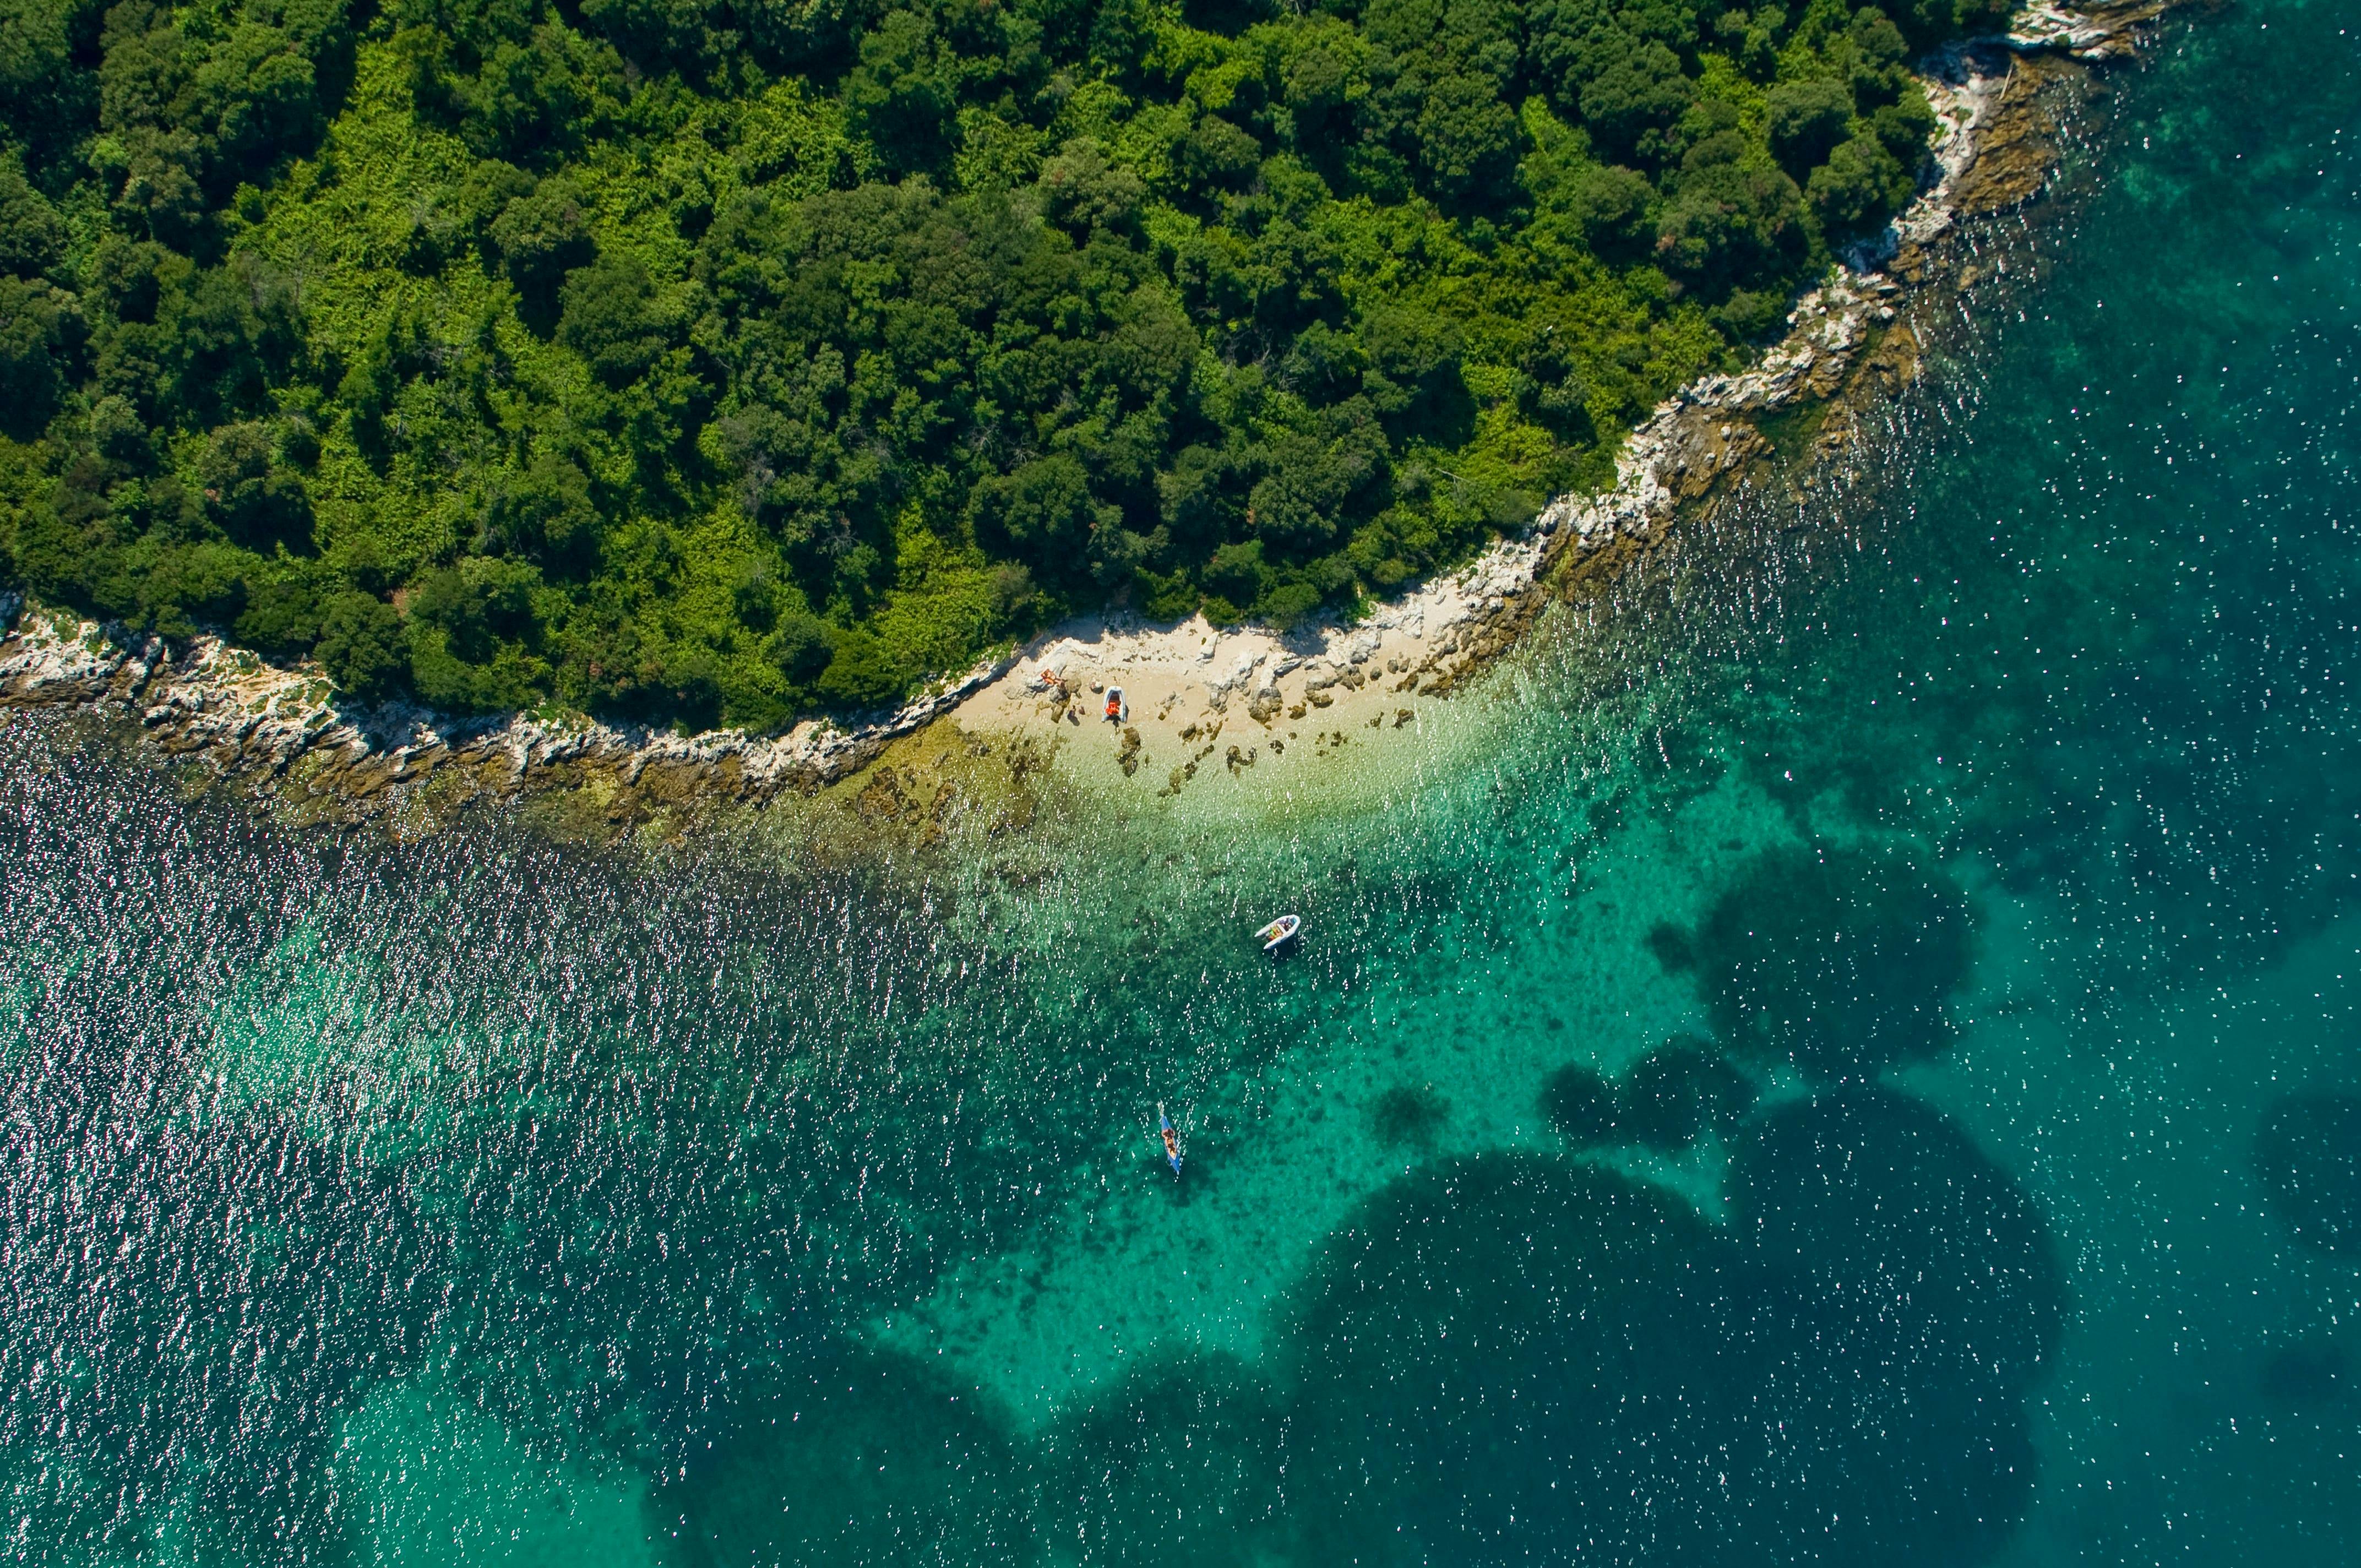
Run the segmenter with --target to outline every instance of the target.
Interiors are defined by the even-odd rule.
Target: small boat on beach
[[[1182,1161],[1178,1136],[1160,1102],[1159,1107],[1161,1139],[1165,1154],[1176,1177],[1180,1175]]]
[[[1108,721],[1118,723],[1128,721],[1128,707],[1122,686],[1110,686],[1105,693],[1104,716]]]
[[[1254,933],[1255,939],[1261,942],[1264,952],[1273,951],[1297,935],[1301,924],[1300,916],[1287,914],[1275,919]]]

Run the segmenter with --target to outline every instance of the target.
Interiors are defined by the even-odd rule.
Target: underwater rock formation
[[[1755,1499],[1784,1557],[1799,1561],[1973,1563],[1997,1549],[2029,1504],[2035,1473],[2022,1396],[2054,1355],[2067,1307],[2063,1273],[2046,1223],[2016,1183],[1949,1120],[1921,1102],[1880,1090],[1854,1090],[1772,1111],[1739,1147],[1728,1179],[1732,1228],[1751,1252],[1746,1303],[1775,1428],[1766,1427]]]
[[[1540,1110],[1553,1126],[1577,1149],[1617,1143],[1620,1116],[1619,1098],[1614,1086],[1592,1069],[1578,1063],[1570,1063],[1554,1071],[1544,1081],[1538,1102]]]
[[[2353,1360],[2341,1344],[2325,1338],[2298,1340],[2272,1347],[2261,1359],[2256,1387],[2270,1409],[2292,1412],[2330,1409],[2350,1398],[2356,1385]]]
[[[2022,1387],[2056,1349],[2066,1305],[2063,1276],[2046,1223],[2013,1179],[1949,1120],[1918,1100],[1882,1090],[1860,1089],[1778,1108],[1752,1129],[1734,1155],[1728,1184],[1732,1223],[1801,1310],[1897,1355],[1954,1359],[1996,1370],[2008,1387]]]
[[[2022,1396],[2056,1350],[2065,1291],[2046,1224],[2010,1178],[1941,1114],[1885,1091],[1851,1091],[1777,1109],[1741,1131],[1728,1232],[1660,1188],[1582,1160],[1500,1153],[1428,1164],[1373,1196],[1332,1237],[1295,1292],[1284,1326],[1292,1394],[1287,1467],[1290,1549],[1298,1561],[1513,1563],[1579,1550],[1601,1562],[1976,1562],[1998,1546],[2028,1502],[2034,1469]],[[1587,1091],[1598,1080],[1573,1068],[1552,1083]]]
[[[1169,1563],[1177,1541],[1185,1541],[1188,1558],[1210,1563],[1263,1562],[1276,1543],[1283,1492],[1285,1404],[1253,1369],[1234,1356],[1213,1354],[1157,1362],[1090,1396],[1078,1409],[1067,1412],[1044,1434],[1042,1532],[1081,1562],[1095,1564]]]
[[[2254,1159],[2272,1209],[2299,1245],[2321,1254],[2361,1259],[2361,1095],[2313,1091],[2282,1096],[2267,1111],[2256,1138]]]
[[[1666,1155],[1690,1146],[1709,1128],[1728,1129],[1752,1106],[1757,1094],[1753,1083],[1722,1057],[1697,1041],[1675,1037],[1636,1065],[1621,1085],[1620,1126],[1625,1139]]]
[[[1971,955],[1972,933],[1965,895],[1951,879],[1906,854],[1817,846],[1771,850],[1754,861],[1718,899],[1693,936],[1663,927],[1652,938],[1660,959],[1694,971],[1719,1038],[1741,1058],[1766,1066],[1787,1061],[1816,1079],[1838,1081],[1872,1077],[1884,1069],[1939,1054],[1952,1037],[1945,1001],[1965,978]]]
[[[1576,1149],[1618,1146],[1640,1146],[1661,1154],[1674,1154],[1690,1146],[1710,1127],[1726,1131],[1752,1105],[1757,1092],[1752,1081],[1705,1042],[1686,1036],[1674,1037],[1637,1064],[1620,1082],[1610,1082],[1587,1066],[1572,1062],[1552,1072],[1540,1091],[1539,1108],[1551,1124]]]
[[[1031,1530],[1008,1483],[1015,1458],[1005,1420],[987,1409],[975,1390],[954,1387],[929,1365],[906,1357],[862,1350],[825,1358],[785,1374],[736,1409],[728,1431],[707,1448],[697,1449],[652,1498],[651,1508],[681,1568],[726,1568],[777,1563],[1017,1562],[1031,1558]]]
[[[1292,1503],[1309,1560],[1341,1561],[1382,1548],[1389,1560],[1407,1530],[1437,1559],[1466,1563],[1519,1561],[1544,1542],[1584,1542],[1609,1562],[1700,1546],[1713,1529],[1729,1421],[1720,1294],[1729,1249],[1690,1208],[1663,1190],[1585,1163],[1517,1154],[1436,1162],[1379,1191],[1332,1238],[1298,1294],[1289,1354],[1297,1373]]]
[[[1388,1089],[1374,1099],[1367,1110],[1371,1132],[1380,1146],[1390,1149],[1404,1146],[1422,1147],[1432,1144],[1450,1115],[1450,1103],[1429,1086],[1402,1084]]]

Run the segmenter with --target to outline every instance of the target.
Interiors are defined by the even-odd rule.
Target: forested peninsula
[[[1338,0],[1301,10],[1247,0],[216,0],[200,5],[0,0],[0,585],[168,640],[210,629],[280,663],[313,657],[346,693],[472,713],[542,707],[767,733],[814,711],[870,709],[1071,609],[1119,602],[1149,616],[1290,625],[1458,561],[1560,492],[1603,484],[1626,431],[1674,388],[1745,360],[1847,241],[1874,230],[1917,189],[1934,117],[1905,61],[2005,12],[1985,0],[1728,7],[1708,0]]]

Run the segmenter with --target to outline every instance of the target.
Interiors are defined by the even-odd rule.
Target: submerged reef
[[[696,1451],[650,1501],[680,1568],[722,1568],[752,1563],[1008,1562],[1028,1557],[1032,1530],[1007,1486],[1015,1457],[1006,1420],[987,1409],[975,1390],[954,1387],[934,1367],[915,1358],[862,1351],[824,1359],[783,1376],[733,1409],[724,1435]]]
[[[2054,1356],[2067,1308],[2063,1269],[2046,1223],[2015,1182],[1948,1119],[1922,1102],[1880,1090],[1854,1090],[1772,1112],[1735,1155],[1729,1180],[1732,1224],[1753,1263],[1751,1338],[1772,1362],[1761,1371],[1780,1417],[1766,1460],[1766,1499],[1781,1499],[1783,1556],[1809,1561],[1972,1563],[1996,1550],[2030,1503],[2036,1471],[2022,1396]]]
[[[1094,1564],[1169,1564],[1180,1541],[1191,1560],[1212,1563],[1253,1562],[1279,1537],[1287,1462],[1290,1406],[1273,1385],[1235,1356],[1210,1354],[1159,1360],[1093,1393],[1055,1422],[1041,1440],[1044,1499],[1039,1519],[1044,1538],[1063,1543],[1073,1559]]]
[[[1726,1132],[1752,1106],[1757,1092],[1752,1081],[1702,1042],[1675,1038],[1650,1055],[1634,1068],[1622,1086],[1620,1125],[1627,1139],[1662,1154],[1687,1148],[1710,1128]]]
[[[1619,1098],[1614,1086],[1595,1069],[1579,1063],[1569,1063],[1553,1072],[1543,1083],[1539,1098],[1539,1108],[1551,1124],[1577,1149],[1616,1143],[1620,1116]]]
[[[1922,1359],[1954,1359],[1994,1376],[2005,1389],[2021,1389],[2057,1349],[2065,1307],[2063,1277],[2046,1223],[2012,1179],[1954,1124],[1923,1102],[1883,1089],[1850,1089],[1809,1102],[1786,1104],[1766,1114],[1737,1149],[1728,1180],[1732,1223],[1782,1283],[1779,1298],[1867,1350]]]
[[[1398,1085],[1380,1093],[1371,1102],[1368,1113],[1371,1134],[1386,1148],[1431,1146],[1451,1114],[1449,1102],[1427,1085]]]
[[[1666,1189],[1582,1159],[1507,1151],[1425,1162],[1368,1198],[1331,1234],[1275,1315],[1271,1350],[1252,1362],[1219,1352],[1158,1356],[1084,1396],[1028,1438],[994,1404],[917,1360],[848,1349],[802,1362],[727,1403],[724,1427],[657,1482],[649,1507],[675,1562],[1164,1561],[1176,1539],[1210,1562],[1508,1564],[1567,1550],[1617,1563],[1976,1563],[1991,1553],[2027,1507],[2034,1472],[2024,1397],[2054,1355],[2066,1306],[2048,1225],[2008,1176],[1938,1111],[1886,1091],[1849,1090],[1782,1106],[1731,1129],[1730,1224],[1715,1225]]]
[[[1305,1456],[1293,1468],[1328,1504],[1301,1509],[1314,1558],[1342,1561],[1408,1529],[1443,1557],[1467,1563],[1521,1560],[1543,1541],[1585,1541],[1609,1558],[1630,1559],[1652,1549],[1674,1560],[1710,1540],[1732,1410],[1720,1391],[1731,1382],[1724,1302],[1731,1255],[1689,1206],[1663,1190],[1593,1166],[1527,1155],[1490,1155],[1428,1166],[1375,1195],[1329,1243],[1299,1293],[1290,1347]]]
[[[1710,1128],[1726,1135],[1757,1098],[1755,1083],[1706,1042],[1686,1036],[1674,1037],[1636,1065],[1620,1083],[1611,1082],[1581,1063],[1568,1063],[1545,1079],[1539,1099],[1540,1110],[1575,1149],[1631,1144],[1665,1155],[1689,1147]]]
[[[1880,1090],[1786,1104],[1734,1131],[1730,1227],[1716,1228],[1663,1189],[1584,1161],[1523,1154],[1486,1155],[1425,1165],[1371,1198],[1333,1236],[1292,1298],[1284,1357],[1291,1395],[1288,1541],[1301,1560],[1520,1562],[1573,1541],[1607,1561],[1977,1561],[1995,1546],[2026,1507],[2034,1471],[2022,1397],[2054,1354],[2065,1311],[2063,1277],[2047,1225],[2017,1186],[1954,1124],[1924,1103]]]
[[[2267,1112],[2257,1135],[2253,1158],[2272,1210],[2300,1246],[2318,1253],[2361,1260],[2361,1094],[2312,1091],[2281,1096]]]
[[[2293,1412],[2330,1409],[2349,1398],[2356,1385],[2353,1359],[2341,1344],[2324,1338],[2299,1340],[2272,1347],[2261,1359],[2256,1387],[2269,1408]]]
[[[1659,927],[1651,942],[1667,968],[1693,970],[1719,1037],[1740,1058],[1765,1067],[1789,1063],[1814,1079],[1839,1081],[1871,1077],[1888,1068],[1938,1055],[1953,1033],[1944,1003],[1965,977],[1972,952],[1971,925],[1964,894],[1951,879],[1905,853],[1803,846],[1768,852],[1750,863],[1715,902],[1693,934]]]

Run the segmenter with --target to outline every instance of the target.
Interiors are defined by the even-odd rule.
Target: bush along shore
[[[808,789],[861,767],[888,741],[965,704],[964,719],[984,712],[986,699],[1035,674],[1045,648],[1075,648],[1068,624],[1017,647],[1013,635],[1045,605],[1084,603],[1106,585],[1050,587],[1022,560],[994,559],[986,547],[994,533],[964,525],[926,534],[940,568],[916,569],[863,611],[826,597],[807,568],[779,554],[720,594],[760,668],[778,673],[794,663],[781,650],[801,637],[805,669],[821,691],[847,649],[884,650],[891,607],[920,605],[917,587],[962,574],[973,604],[999,606],[966,623],[966,646],[993,634],[1008,652],[911,690],[906,666],[858,695],[893,703],[859,718],[807,718],[783,729],[787,707],[765,708],[761,722],[696,730],[699,711],[656,711],[634,720],[612,693],[590,697],[551,682],[556,639],[572,610],[543,610],[552,588],[546,562],[527,580],[522,554],[462,554],[445,565],[423,565],[382,598],[366,592],[364,579],[382,584],[401,566],[372,567],[380,576],[357,576],[321,495],[336,471],[323,436],[312,468],[290,467],[284,434],[297,426],[282,416],[255,475],[203,487],[202,502],[173,487],[151,444],[146,494],[180,494],[185,549],[224,554],[242,549],[211,513],[229,506],[282,506],[312,529],[308,542],[290,541],[291,522],[273,543],[272,564],[294,587],[274,591],[263,578],[237,580],[247,599],[227,639],[202,629],[190,606],[109,606],[93,601],[90,584],[57,580],[64,561],[102,559],[104,549],[75,555],[63,540],[68,477],[38,471],[60,456],[57,430],[74,411],[61,406],[41,440],[14,445],[12,589],[0,590],[0,608],[14,629],[0,648],[0,700],[19,705],[63,705],[137,717],[152,744],[167,753],[200,756],[215,770],[251,781],[303,810],[340,815],[377,811],[431,781],[439,798],[455,800],[596,783],[609,795],[654,788],[665,797],[763,798],[785,789]],[[1928,109],[1917,130],[1931,148],[1931,182],[1879,226],[1858,233],[1823,282],[1792,305],[1784,336],[1746,371],[1719,368],[1721,351],[1691,361],[1688,380],[1620,441],[1597,440],[1584,452],[1561,440],[1546,464],[1522,471],[1521,482],[1565,488],[1525,525],[1513,521],[1525,505],[1490,511],[1477,526],[1509,533],[1465,566],[1406,589],[1391,566],[1345,584],[1360,613],[1339,619],[1319,597],[1272,598],[1306,585],[1284,554],[1269,553],[1255,499],[1275,477],[1299,472],[1287,458],[1261,457],[1261,476],[1245,485],[1256,464],[1225,474],[1220,484],[1243,488],[1241,518],[1252,536],[1216,543],[1202,561],[1159,579],[1158,560],[1171,565],[1172,533],[1149,532],[1114,593],[1114,613],[1088,620],[1093,660],[1118,665],[1168,658],[1204,688],[1197,697],[1215,711],[1237,698],[1260,718],[1291,699],[1279,679],[1290,671],[1310,690],[1356,690],[1373,643],[1389,651],[1390,690],[1441,696],[1509,644],[1551,595],[1600,580],[1666,532],[1684,510],[1710,503],[1772,452],[1756,423],[1815,400],[1842,410],[1909,379],[1915,369],[1915,339],[1895,314],[1910,291],[1943,285],[1960,261],[1960,247],[1947,243],[1956,217],[2000,209],[2035,192],[2053,160],[2042,127],[2041,86],[2080,71],[2070,60],[2101,60],[2130,52],[2135,28],[2168,7],[2147,3],[2067,11],[2045,7],[2017,15],[2010,35],[1941,48],[1907,82],[1907,92]],[[106,591],[137,596],[172,557],[168,548],[98,518],[82,519],[83,539],[105,533],[125,576]],[[479,670],[506,669],[525,685],[472,688],[472,699],[425,701],[438,656]],[[308,654],[271,649],[247,623],[269,605],[293,606],[299,623],[314,628]],[[726,532],[743,538],[761,536],[763,503],[740,485],[717,506],[730,514]],[[161,444],[198,467],[214,460],[224,426],[200,440],[192,432]],[[965,516],[986,492],[1006,499],[1022,489],[1008,474],[966,476]],[[1084,523],[1080,540],[1129,527],[1128,501],[1076,503],[1113,510]],[[1242,607],[1214,591],[1225,582],[1261,612],[1259,630],[1230,630]],[[1850,421],[1832,417],[1820,422],[1819,455],[1831,455]],[[1694,298],[1675,302],[1656,325],[1697,318],[1706,308]],[[1425,497],[1445,511],[1476,492],[1465,487],[1430,488]],[[906,565],[918,515],[906,499],[897,526]],[[1251,544],[1256,571],[1226,578],[1219,574]],[[452,496],[412,470],[411,499]],[[813,470],[770,469],[765,484],[802,484]],[[1279,385],[1268,355],[1251,368],[1267,393]],[[950,607],[937,603],[914,612],[931,624],[956,620]],[[507,599],[492,576],[513,568],[523,587]],[[1433,196],[1410,192],[1401,200],[1433,214],[1444,212]],[[1356,530],[1336,559],[1346,560],[1373,535]],[[1404,490],[1393,489],[1384,516],[1401,522]],[[61,405],[87,401],[87,390],[51,389]],[[1732,286],[1717,306],[1726,325],[1740,291]],[[511,308],[521,297],[513,280],[492,291]],[[376,675],[354,674],[350,659],[376,658]],[[338,440],[353,433],[349,410],[335,413]],[[737,386],[727,370],[710,373],[708,389]],[[1453,374],[1465,382],[1470,363],[1462,343]],[[1398,450],[1383,463],[1398,477],[1409,466]],[[74,413],[88,430],[104,399]],[[319,434],[326,410],[315,409],[303,428]],[[644,378],[606,389],[618,396],[648,384]],[[1227,630],[1235,657],[1212,656]],[[398,465],[383,474],[388,497],[397,492]],[[699,442],[714,448],[717,420],[707,423]],[[600,560],[613,557],[614,538],[598,541]],[[1159,497],[1170,499],[1170,472],[1156,478]],[[1317,323],[1297,327],[1294,354]],[[592,261],[568,271],[561,296]],[[595,568],[578,587],[590,592],[600,580]],[[115,478],[107,496],[142,481]],[[1353,198],[1365,212],[1379,206],[1365,194]],[[585,503],[595,521],[604,493]],[[775,235],[754,250],[775,255]],[[1202,365],[1205,377],[1239,371]],[[1387,557],[1414,578],[1417,566]],[[1602,455],[1612,455],[1612,469],[1598,468]],[[1699,112],[1694,93],[1682,115]],[[1168,630],[1184,609],[1182,631]],[[1757,88],[1758,108],[1773,97]],[[886,661],[917,658],[904,649]],[[1251,650],[1268,644],[1268,662]],[[235,247],[221,265],[237,265]],[[684,603],[700,595],[683,587]],[[773,315],[788,307],[772,298]],[[769,630],[752,635],[767,615]]]

